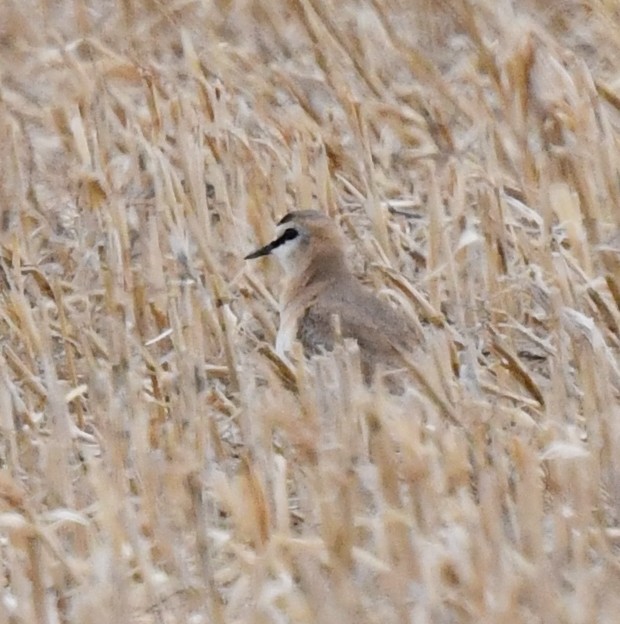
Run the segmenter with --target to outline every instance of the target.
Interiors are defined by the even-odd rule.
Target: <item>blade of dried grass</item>
[[[265,343],[260,346],[258,351],[262,356],[266,357],[273,366],[278,377],[286,389],[294,392],[298,392],[298,384],[295,372],[290,366],[290,365],[281,358],[270,345]]]
[[[225,620],[223,604],[215,585],[213,558],[207,533],[205,519],[209,517],[204,503],[202,482],[198,474],[190,473],[187,477],[186,483],[192,503],[193,525],[196,531],[197,550],[201,566],[201,573],[203,580],[203,585],[206,590],[202,604],[202,609],[204,613],[208,614],[209,620],[218,624],[224,624]]]
[[[422,366],[415,362],[410,354],[401,349],[398,349],[400,355],[406,365],[408,370],[413,376],[416,382],[422,390],[425,397],[438,408],[442,416],[456,425],[461,426],[462,424],[457,416],[455,411],[448,398],[441,395],[441,392],[437,389],[423,370]]]
[[[11,347],[6,345],[3,350],[7,363],[15,373],[31,391],[32,391],[41,399],[47,400],[47,391],[44,385],[40,380],[28,367]]]
[[[587,290],[588,295],[594,303],[606,326],[618,338],[620,338],[620,315],[609,306],[607,304],[597,289],[590,287]]]
[[[545,405],[545,397],[527,369],[516,354],[507,346],[500,342],[501,338],[497,331],[490,327],[489,328],[492,337],[491,348],[496,354],[500,358],[500,362],[511,374],[531,395],[541,406]]]
[[[412,300],[422,312],[422,318],[437,327],[446,327],[446,322],[445,317],[431,304],[420,290],[415,285],[410,282],[405,280],[399,273],[388,267],[380,265],[378,267],[381,271],[398,290],[404,293],[408,299]]]

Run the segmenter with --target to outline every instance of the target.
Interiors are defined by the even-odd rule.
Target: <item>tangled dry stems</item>
[[[618,2],[467,1],[227,2],[6,2],[0,7],[1,324],[0,622],[615,622],[620,611],[620,471],[620,276]],[[289,371],[273,354],[280,274],[273,265],[244,266],[243,253],[270,237],[274,220],[290,209],[318,207],[337,217],[352,243],[352,261],[362,278],[416,318],[428,339],[424,357],[412,362],[416,382],[401,398],[361,384],[354,345]]]

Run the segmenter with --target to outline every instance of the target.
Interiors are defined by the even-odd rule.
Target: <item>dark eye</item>
[[[270,252],[274,249],[279,247],[288,241],[292,240],[298,237],[299,233],[296,229],[292,228],[287,228],[283,233],[268,246]]]
[[[281,237],[282,241],[283,242],[295,239],[299,234],[299,233],[296,229],[292,228],[287,228],[284,232]]]

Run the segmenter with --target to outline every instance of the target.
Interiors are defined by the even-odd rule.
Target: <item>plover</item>
[[[346,257],[344,237],[336,223],[326,215],[314,210],[288,212],[278,223],[275,240],[248,255],[244,259],[252,259],[273,254],[284,268],[286,283],[280,298],[280,323],[276,341],[276,352],[284,358],[295,340],[300,340],[306,355],[333,350],[337,339],[337,321],[342,338],[355,339],[359,345],[362,369],[365,379],[369,382],[378,363],[385,369],[403,367],[401,355],[404,350],[409,351],[415,343],[416,331],[412,322],[402,313],[362,285],[350,269]]]

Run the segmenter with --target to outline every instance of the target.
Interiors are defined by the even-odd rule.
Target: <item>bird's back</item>
[[[402,360],[399,355],[399,349],[407,350],[413,347],[415,329],[407,317],[361,285],[355,277],[351,276],[344,283],[340,281],[337,285],[327,282],[306,308],[299,320],[297,336],[308,355],[324,350],[332,350],[337,340],[333,317],[338,316],[342,338],[355,339],[359,346],[364,377],[370,378],[378,364],[390,368],[402,366]]]

